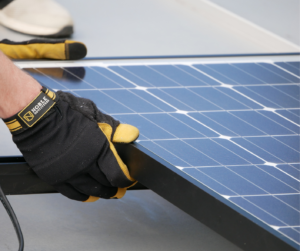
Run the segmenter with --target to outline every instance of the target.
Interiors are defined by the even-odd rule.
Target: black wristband
[[[8,118],[3,120],[13,135],[18,134],[22,132],[35,125],[39,121],[47,115],[51,114],[51,110],[58,101],[58,97],[55,93],[44,87],[42,87],[41,91],[26,107],[16,114]]]

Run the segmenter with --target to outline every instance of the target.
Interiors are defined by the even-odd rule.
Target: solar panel
[[[124,123],[132,124],[139,128],[141,134],[136,144],[144,147],[175,167],[183,174],[187,175],[210,191],[214,196],[225,199],[226,203],[234,205],[237,210],[251,216],[254,221],[293,247],[298,248],[300,244],[300,182],[300,148],[299,144],[300,110],[299,102],[300,62],[257,61],[253,62],[231,62],[187,63],[183,59],[174,63],[132,62],[128,64],[120,62],[97,66],[92,63],[84,67],[42,68],[26,69],[31,75],[49,88],[67,91],[79,96],[92,99],[101,111],[107,113]]]

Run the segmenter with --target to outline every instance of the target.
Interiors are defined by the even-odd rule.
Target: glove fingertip
[[[66,59],[69,60],[76,60],[81,59],[85,57],[87,53],[87,49],[85,45],[85,44],[79,42],[67,40],[65,42],[66,55]]]
[[[130,143],[136,140],[139,136],[139,129],[134,126],[127,124],[120,124],[116,129],[115,134],[114,132],[113,142],[118,143]]]
[[[94,202],[100,199],[99,197],[92,196],[88,196],[90,197],[85,201],[82,202]]]
[[[126,188],[118,188],[118,190],[116,194],[112,197],[110,198],[115,198],[119,199],[123,197],[125,194],[127,190]]]

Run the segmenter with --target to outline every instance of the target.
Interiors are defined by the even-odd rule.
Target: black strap
[[[57,102],[58,100],[56,93],[51,91],[47,88],[43,87],[40,92],[26,107],[16,114],[9,118],[3,120],[11,132],[12,134],[16,134],[20,133],[29,128],[33,126],[46,115]]]

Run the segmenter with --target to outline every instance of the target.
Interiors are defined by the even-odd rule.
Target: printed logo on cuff
[[[21,111],[18,115],[22,120],[28,127],[31,127],[37,122],[53,107],[56,102],[55,102],[51,99],[45,93],[41,92],[30,104]]]

